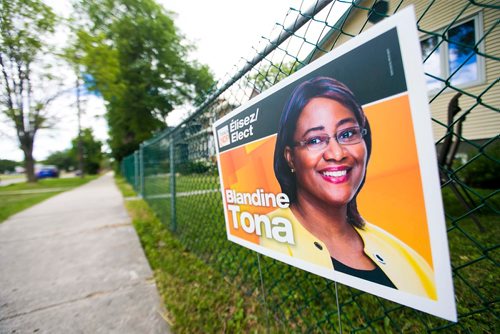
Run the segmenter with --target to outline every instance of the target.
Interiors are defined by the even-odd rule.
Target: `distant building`
[[[25,168],[20,166],[16,166],[15,169],[15,173],[18,174],[24,174],[25,172]]]

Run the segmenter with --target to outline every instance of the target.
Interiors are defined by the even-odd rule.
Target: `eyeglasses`
[[[331,138],[335,138],[338,143],[342,145],[350,145],[357,144],[361,142],[363,137],[367,134],[367,130],[358,126],[343,129],[336,132],[334,136],[330,136],[325,134],[317,135],[312,136],[301,141],[295,142],[295,146],[299,146],[306,147],[310,151],[317,151],[324,150],[328,145]]]

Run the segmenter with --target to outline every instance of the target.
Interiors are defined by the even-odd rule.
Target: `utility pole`
[[[83,151],[83,147],[81,125],[81,115],[80,94],[80,90],[79,85],[80,81],[79,74],[77,74],[76,81],[76,101],[78,120],[78,154],[77,152],[78,160],[78,168],[80,171],[80,177],[83,178],[84,176],[84,170]]]

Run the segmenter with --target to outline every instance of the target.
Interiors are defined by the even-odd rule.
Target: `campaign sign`
[[[387,19],[290,76],[217,121],[214,125],[226,227],[229,240],[267,256],[327,278],[449,320],[456,321],[456,312],[439,178],[419,42],[413,8],[411,7]]]

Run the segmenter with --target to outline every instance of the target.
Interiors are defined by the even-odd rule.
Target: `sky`
[[[290,7],[309,9],[311,1],[291,0],[255,0],[249,1],[223,0],[199,1],[173,0],[156,0],[168,10],[175,12],[174,21],[176,26],[189,42],[198,48],[190,56],[203,64],[208,64],[217,79],[222,79],[225,75],[235,73],[241,66],[242,58],[253,58],[256,49],[261,50],[267,43],[262,37],[269,37],[278,22],[282,22]],[[74,93],[68,92],[52,104],[51,111],[59,116],[56,128],[39,131],[35,140],[34,156],[36,160],[44,160],[50,153],[70,148],[72,138],[77,136],[77,113]],[[92,127],[96,138],[104,142],[107,138],[107,126],[104,117],[105,109],[103,101],[94,95],[86,95],[82,104],[84,113],[82,117],[82,127]],[[17,139],[12,129],[2,120],[0,127],[0,159],[23,161],[23,153],[18,147]],[[44,0],[52,6],[57,14],[67,16],[70,11],[69,2],[60,0]],[[185,117],[188,110],[181,108],[173,111],[167,120],[170,125],[176,125]],[[56,44],[64,45],[68,30],[60,28],[55,37]],[[65,81],[68,85],[75,81],[74,75],[66,68],[67,76]]]

